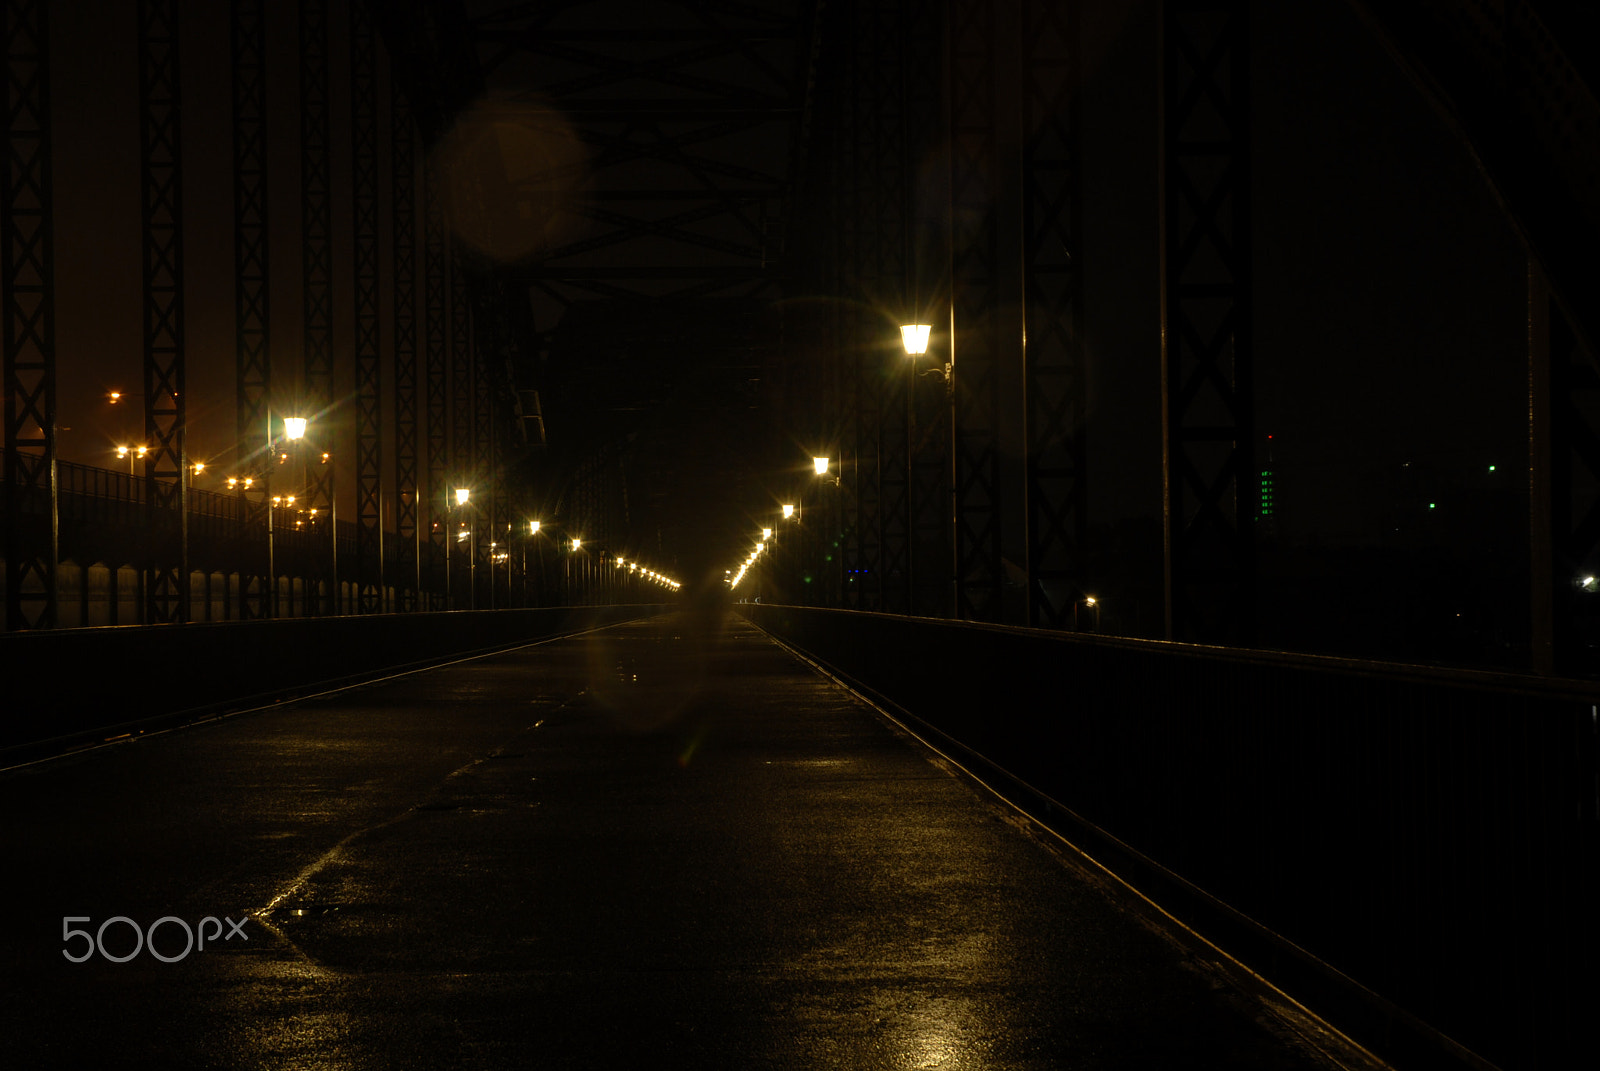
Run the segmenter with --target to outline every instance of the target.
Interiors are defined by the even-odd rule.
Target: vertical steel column
[[[493,548],[488,545],[496,540],[496,502],[497,480],[493,419],[494,400],[492,379],[494,364],[498,357],[497,334],[501,307],[492,277],[484,280],[478,288],[479,302],[476,308],[471,339],[473,439],[472,467],[477,504],[474,513],[475,521],[469,543],[475,562],[484,555],[489,555],[487,598],[478,604],[490,608],[495,607],[492,564]]]
[[[841,462],[841,474],[847,472],[854,511],[853,528],[857,557],[844,579],[850,607],[870,611],[883,610],[885,591],[882,460],[883,381],[879,366],[869,355],[875,352],[869,342],[880,325],[863,303],[872,297],[865,292],[876,258],[874,181],[871,172],[876,162],[871,98],[862,89],[872,83],[874,58],[869,49],[855,48],[846,103],[849,136],[846,215],[852,238],[848,254],[841,359],[845,362],[852,403],[853,449]],[[859,8],[850,38],[855,39],[864,32]]]
[[[862,452],[862,372],[854,344],[856,314],[853,298],[858,281],[862,236],[856,196],[856,173],[859,167],[856,132],[861,108],[854,92],[856,61],[855,49],[842,48],[837,59],[840,91],[832,102],[838,111],[833,129],[831,204],[837,238],[831,325],[831,357],[837,372],[841,405],[834,470],[839,481],[835,488],[839,509],[837,558],[838,606],[851,609],[864,609],[865,571],[869,557],[868,533],[877,540],[876,513],[868,507],[864,523],[860,463]],[[843,25],[842,38],[848,42],[855,30],[847,19],[853,12],[844,8],[837,16]],[[824,568],[830,541],[823,539]]]
[[[943,280],[949,260],[943,217],[948,206],[935,200],[943,195],[943,181],[929,182],[944,159],[946,136],[943,108],[942,6],[915,2],[905,12],[906,55],[904,62],[908,289],[906,314],[922,324],[938,324],[944,300]],[[911,380],[910,557],[913,586],[911,612],[927,617],[949,613],[949,405],[942,379],[931,372],[943,363],[947,336],[941,329],[932,335],[928,355],[915,361],[916,378]]]
[[[352,186],[355,372],[357,407],[356,434],[356,559],[353,580],[357,613],[381,613],[385,608],[382,484],[382,434],[378,208],[378,117],[375,38],[365,2],[350,3],[352,151]]]
[[[471,296],[459,240],[450,242],[451,390],[453,414],[452,443],[452,477],[456,486],[474,488],[477,482],[472,450],[474,443],[474,374]],[[457,608],[475,608],[475,549],[478,538],[478,527],[471,513],[456,519],[467,524],[468,539],[463,543],[455,538],[460,525],[453,526],[450,539],[451,553],[458,546],[464,547],[466,553],[459,576],[452,578],[452,591],[464,588],[467,598],[457,604]]]
[[[909,613],[912,577],[910,550],[910,453],[909,365],[897,329],[909,314],[906,304],[908,199],[904,99],[905,28],[899,0],[872,0],[863,4],[857,41],[859,82],[856,96],[866,107],[867,121],[858,129],[860,173],[866,242],[861,283],[866,307],[879,313],[862,315],[858,357],[878,396],[879,510],[881,558],[878,588],[884,612]]]
[[[999,442],[1002,350],[997,205],[999,197],[997,110],[997,0],[951,0],[949,41],[951,180],[951,292],[950,337],[953,384],[953,552],[955,615],[961,619],[1000,620],[1003,584]]]
[[[1249,16],[1247,0],[1166,0],[1163,12],[1162,222],[1161,227],[1164,450],[1167,634],[1172,640],[1248,644],[1254,633],[1255,582],[1252,337],[1252,273],[1249,198]]]
[[[426,498],[428,609],[437,611],[449,608],[448,559],[454,539],[448,502],[450,453],[449,427],[448,259],[439,176],[433,160],[426,160],[423,173],[425,225],[424,248],[424,317],[426,396],[425,401],[425,431],[427,474]]]
[[[396,611],[407,612],[417,610],[424,577],[419,536],[418,409],[417,389],[415,133],[408,98],[396,81],[391,83],[391,154],[394,328],[394,380],[396,563]]]
[[[189,476],[185,442],[187,397],[185,388],[183,240],[178,0],[140,0],[138,7],[141,161],[141,213],[143,242],[144,400],[145,436],[149,451],[145,459],[146,557],[146,622],[179,623],[189,620],[188,503]]]
[[[55,627],[58,619],[57,568],[59,553],[53,250],[53,202],[49,75],[48,13],[46,0],[5,0],[4,12],[6,59],[5,158],[0,180],[0,327],[3,331],[4,422],[4,549],[6,565],[6,628],[13,630]]]
[[[1022,29],[1023,81],[1023,199],[1025,355],[1027,622],[1034,627],[1062,628],[1071,624],[1073,603],[1082,596],[1081,557],[1086,535],[1086,401],[1081,330],[1081,237],[1079,59],[1080,0],[1024,0]]]
[[[241,540],[239,609],[241,619],[257,619],[271,616],[272,557],[268,545],[270,478],[273,467],[271,440],[271,406],[268,158],[266,134],[267,80],[262,0],[234,0],[231,23],[236,344],[236,403],[237,473],[252,478],[251,487],[239,487],[244,532]]]
[[[1593,658],[1585,658],[1583,604],[1598,597],[1582,581],[1600,558],[1600,501],[1590,492],[1600,474],[1600,373],[1562,306],[1552,296],[1541,267],[1530,259],[1529,284],[1531,535],[1532,669],[1539,674],[1586,674],[1594,671]]]
[[[324,598],[315,597],[315,584],[305,603],[308,614],[335,614],[339,608],[333,414],[333,325],[332,242],[327,0],[300,0],[301,180],[305,403],[309,420],[306,438],[297,444],[310,484],[305,489],[307,508],[316,512],[309,527],[328,549],[327,569],[321,578],[328,587]]]

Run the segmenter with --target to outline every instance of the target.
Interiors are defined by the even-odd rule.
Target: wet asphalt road
[[[559,640],[13,772],[0,779],[6,881],[4,1047],[11,1067],[908,1069],[1299,1068],[1338,1066],[1256,999],[1231,988],[1203,955],[1161,936],[1046,844],[855,700],[733,617],[714,629],[674,616]],[[207,948],[183,954],[187,931],[206,917]],[[165,917],[150,948],[135,951],[135,932]]]

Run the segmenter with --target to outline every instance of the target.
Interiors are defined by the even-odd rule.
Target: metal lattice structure
[[[147,536],[145,551],[145,613],[147,623],[181,623],[189,620],[188,516],[189,473],[185,446],[187,401],[185,382],[180,52],[177,0],[141,0],[138,6],[143,312],[143,377],[146,454],[144,475]]]
[[[948,60],[951,203],[951,343],[954,409],[955,542],[953,556],[957,616],[963,619],[1000,620],[1003,583],[999,439],[1001,415],[1000,364],[1004,345],[999,314],[999,241],[996,205],[999,198],[997,100],[999,34],[995,0],[952,0],[949,7]]]
[[[378,213],[378,104],[375,39],[365,4],[351,4],[352,215],[354,223],[353,251],[356,412],[356,556],[353,580],[357,613],[379,613],[385,609],[384,556],[382,489],[382,433]]]
[[[499,466],[497,457],[494,385],[494,364],[498,358],[499,306],[491,279],[479,286],[475,295],[470,290],[462,296],[476,296],[478,304],[473,316],[469,358],[472,365],[472,485],[480,498],[474,510],[473,534],[469,542],[475,560],[487,557],[490,566],[487,607],[495,605],[492,565],[493,544],[500,536],[497,507],[500,503]]]
[[[854,43],[857,114],[856,146],[857,172],[857,210],[861,216],[862,245],[857,287],[869,306],[891,313],[888,318],[863,318],[854,358],[862,363],[862,375],[872,381],[879,406],[877,467],[881,558],[876,584],[883,611],[901,613],[909,612],[912,581],[910,543],[911,508],[909,363],[898,340],[897,322],[907,318],[907,266],[908,168],[904,103],[905,52],[903,10],[898,0],[877,0],[859,5]]]
[[[271,616],[271,556],[267,547],[272,465],[271,402],[268,157],[267,142],[267,72],[262,0],[234,0],[231,26],[235,300],[236,378],[236,435],[241,447],[238,473],[251,479],[250,486],[237,488],[246,511],[246,546],[241,548],[247,561],[240,569],[240,617],[246,620]]]
[[[450,367],[448,288],[449,263],[437,172],[430,162],[423,170],[425,227],[424,246],[425,440],[427,474],[426,495],[427,509],[423,517],[427,527],[425,573],[429,579],[429,609],[436,611],[448,608],[448,559],[452,545],[450,516],[445,496],[449,493],[450,441],[449,371]]]
[[[327,0],[302,0],[300,8],[301,172],[304,401],[310,421],[306,438],[296,446],[306,470],[305,505],[313,512],[310,527],[325,537],[329,551],[323,598],[311,600],[321,614],[337,614],[339,601],[335,498],[333,412],[333,254]]]
[[[932,314],[945,297],[942,282],[949,260],[948,229],[936,223],[942,216],[933,202],[936,190],[923,181],[943,160],[944,128],[941,8],[933,4],[909,4],[902,10],[906,53],[904,65],[908,221],[907,275],[909,288],[906,309],[915,321],[935,326],[941,318]],[[936,331],[927,356],[916,359],[916,378],[911,381],[911,544],[912,612],[926,617],[950,614],[950,527],[951,523],[949,407],[944,380],[934,370],[942,364],[947,337],[942,329]]]
[[[1162,315],[1167,634],[1170,639],[1248,644],[1253,636],[1255,592],[1253,393],[1249,181],[1249,15],[1246,0],[1167,0],[1163,13]]]
[[[756,294],[766,290],[774,267],[763,263],[763,219],[783,217],[791,180],[788,155],[737,154],[740,142],[774,127],[786,132],[797,118],[803,67],[790,58],[809,44],[808,4],[774,2],[697,7],[691,20],[667,6],[644,12],[638,24],[618,27],[606,17],[603,5],[572,4],[550,9],[515,2],[481,14],[473,20],[480,61],[489,89],[513,87],[510,105],[535,93],[560,102],[561,120],[595,154],[589,164],[596,178],[583,206],[574,206],[590,223],[585,237],[557,243],[514,274],[560,305],[592,295],[700,297],[730,293]],[[571,164],[515,177],[515,197],[536,204],[570,174]],[[704,251],[698,266],[669,251],[687,247]],[[623,251],[658,250],[655,262]]]
[[[7,0],[3,8],[6,52],[5,161],[0,183],[0,324],[3,333],[4,421],[4,502],[7,629],[53,628],[57,622],[56,576],[59,540],[58,522],[53,224],[48,16],[46,0]]]
[[[1072,621],[1073,602],[1082,596],[1081,562],[1087,525],[1084,357],[1081,338],[1082,270],[1080,171],[1079,2],[1028,0],[1023,5],[1023,76],[1022,217],[1024,247],[1026,479],[1027,559],[1027,621],[1035,627],[1062,628]]]
[[[473,315],[470,286],[458,243],[452,242],[450,248],[449,276],[450,296],[450,370],[452,417],[451,450],[452,486],[472,489],[478,485],[479,458],[474,455],[474,412],[475,388],[473,338]],[[464,591],[467,596],[457,602],[457,608],[473,605],[475,593],[472,589],[479,525],[468,519],[469,539],[465,542],[460,574],[451,578],[451,592]],[[457,546],[456,533],[463,518],[451,525],[450,552],[454,556]]]
[[[416,252],[416,166],[414,125],[407,97],[396,82],[391,85],[391,164],[394,328],[393,339],[394,380],[395,522],[396,610],[403,612],[417,610],[424,577],[419,530],[419,495]]]

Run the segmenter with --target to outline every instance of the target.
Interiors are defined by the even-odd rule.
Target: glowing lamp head
[[[541,522],[537,520],[533,520],[529,522],[529,528],[530,534],[537,534],[541,527]]]
[[[769,527],[764,527],[762,530],[762,541],[764,542],[772,537],[773,530]]]
[[[830,459],[826,457],[814,457],[813,460],[815,473],[818,475],[824,475],[828,473],[829,469]]]
[[[288,439],[297,440],[304,437],[307,425],[307,419],[302,417],[285,417],[284,422],[285,435]]]
[[[782,516],[786,519],[792,518],[796,509],[793,504],[784,504],[782,507]]]
[[[582,542],[580,538],[573,538],[571,541],[571,548],[574,552],[581,548]]]
[[[930,325],[914,324],[901,326],[903,344],[907,355],[914,356],[926,353],[931,329]]]
[[[116,449],[116,454],[119,459],[126,458],[130,452],[128,446],[118,446]]]
[[[462,506],[467,504],[469,500],[471,492],[469,488],[456,488],[454,491],[455,501],[457,506]]]

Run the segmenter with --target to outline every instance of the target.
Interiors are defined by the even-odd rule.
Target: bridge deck
[[[680,615],[563,639],[12,772],[0,780],[0,849],[12,865],[3,969],[11,981],[4,1033],[18,1066],[90,1066],[115,1055],[120,1066],[880,1068],[1345,1067],[1317,1025],[1235,985],[1206,951],[1151,926],[1149,912],[1035,834],[926,750],[747,625],[732,618],[711,631]],[[209,947],[184,956],[184,926],[164,922],[148,947],[121,964],[141,929],[168,915],[204,927]],[[64,929],[95,931],[116,915],[85,963],[66,962],[94,946]]]

